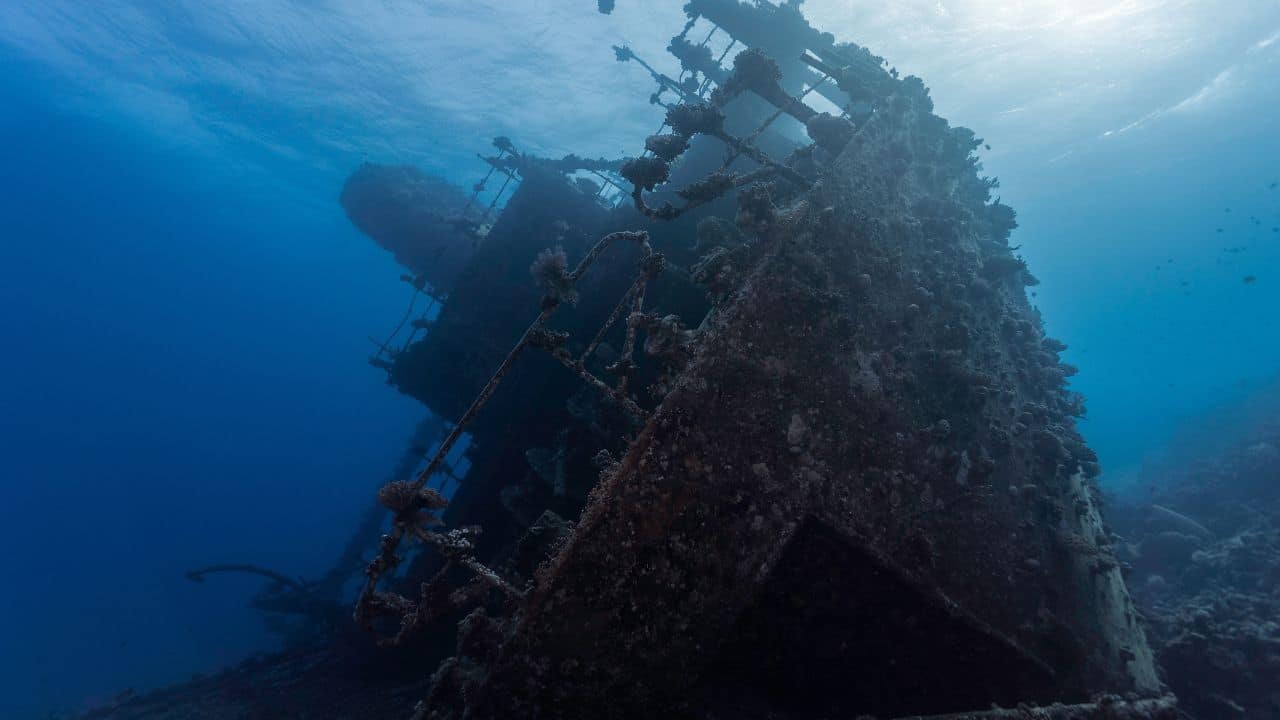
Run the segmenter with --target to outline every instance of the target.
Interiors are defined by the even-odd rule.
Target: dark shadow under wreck
[[[809,26],[795,5],[707,0],[688,4],[689,23],[670,46],[685,70],[677,79],[654,72],[668,120],[638,159],[535,159],[503,137],[488,165],[512,192],[502,212],[471,203],[419,217],[457,232],[439,257],[466,257],[449,269],[412,248],[416,226],[385,217],[399,211],[365,199],[380,224],[347,207],[358,224],[405,261],[411,283],[440,303],[405,344],[381,343],[375,361],[395,386],[451,421],[426,469],[392,479],[378,495],[393,517],[388,534],[354,544],[372,555],[355,615],[384,651],[341,622],[311,644],[207,680],[119,704],[92,717],[469,717],[739,717],[1174,718],[1099,513],[1096,460],[1074,428],[1083,406],[1024,292],[1034,280],[1007,244],[1015,214],[995,199],[974,153],[982,141],[938,117],[920,79],[900,77],[864,48],[840,44]],[[707,26],[733,40],[717,54],[689,36]],[[466,438],[466,473],[445,472],[451,444]],[[807,102],[815,92],[836,106],[821,113]],[[640,59],[618,47],[620,62]]]

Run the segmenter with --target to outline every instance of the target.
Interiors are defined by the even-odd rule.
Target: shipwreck
[[[416,302],[370,360],[394,388],[421,401],[432,412],[333,571],[321,581],[273,588],[258,607],[311,619],[303,636],[285,650],[202,680],[119,702],[91,717],[596,718],[1175,718],[1100,512],[1096,458],[1074,428],[1084,402],[1066,386],[1071,373],[1025,295],[1035,278],[1007,242],[1017,223],[976,156],[983,140],[936,115],[924,82],[897,74],[881,57],[811,27],[795,3],[692,0],[686,25],[668,47],[684,70],[675,78],[649,68],[666,121],[630,159],[538,158],[501,137],[471,192],[447,188],[411,169],[368,166],[353,173],[341,198],[354,223],[402,262]],[[617,47],[613,60],[645,63],[631,48]]]

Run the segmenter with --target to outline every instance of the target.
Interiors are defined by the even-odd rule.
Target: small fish
[[[1256,276],[1248,275],[1243,278],[1243,284],[1250,285],[1255,283],[1257,279]]]
[[[1278,188],[1276,187],[1280,187],[1280,182],[1271,182],[1269,186],[1269,189],[1274,190]]]

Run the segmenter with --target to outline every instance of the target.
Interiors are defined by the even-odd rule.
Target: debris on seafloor
[[[1130,568],[1130,582],[1169,687],[1179,698],[1181,708],[1193,718],[1249,718],[1280,717],[1280,699],[1275,681],[1280,674],[1280,492],[1275,481],[1280,475],[1280,427],[1275,422],[1277,392],[1257,394],[1265,400],[1260,412],[1239,412],[1238,416],[1258,418],[1251,425],[1233,429],[1238,440],[1221,449],[1203,447],[1201,443],[1187,442],[1185,454],[1149,469],[1150,498],[1121,497],[1111,504],[1121,558]]]
[[[1008,242],[1017,223],[975,154],[984,141],[936,115],[924,81],[886,68],[884,59],[809,26],[797,4],[691,0],[687,23],[670,47],[683,69],[675,79],[649,68],[666,121],[630,159],[536,159],[503,136],[472,196],[441,189],[423,209],[430,182],[406,169],[367,166],[354,173],[342,200],[356,225],[397,256],[416,288],[439,302],[402,345],[381,344],[376,360],[391,384],[449,422],[424,469],[389,480],[378,499],[392,513],[390,530],[375,542],[364,522],[354,543],[369,558],[354,614],[367,638],[351,624],[213,678],[125,701],[90,717],[610,718],[690,717],[1174,718],[1097,503],[1097,459],[1074,428],[1084,401],[1066,385],[1071,374],[1026,297],[1036,280]],[[691,32],[707,26],[730,41],[718,58]],[[454,477],[445,459],[466,435],[467,471]],[[477,199],[497,174],[503,181],[485,209]],[[814,93],[839,111],[820,114],[805,99]],[[616,47],[617,60],[642,62],[632,49]]]

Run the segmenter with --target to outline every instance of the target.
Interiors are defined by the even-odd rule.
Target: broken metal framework
[[[826,466],[855,467],[849,458],[862,450],[831,438],[852,438],[871,448],[884,418],[864,425],[853,401],[849,408],[792,414],[790,425],[774,427],[767,419],[773,408],[750,398],[763,395],[761,386],[780,393],[805,393],[777,378],[790,361],[797,370],[798,384],[813,387],[808,407],[817,407],[840,394],[831,378],[843,378],[847,369],[868,372],[859,358],[854,365],[836,359],[847,355],[845,344],[835,350],[834,335],[881,340],[880,330],[832,331],[830,326],[809,327],[815,316],[843,318],[835,311],[828,312],[825,303],[836,294],[782,272],[771,278],[761,268],[801,268],[812,250],[839,244],[863,230],[881,249],[902,238],[880,239],[872,225],[839,224],[840,210],[878,207],[878,202],[859,198],[839,207],[838,182],[859,172],[878,173],[881,165],[876,157],[840,166],[841,151],[855,139],[860,146],[886,147],[885,126],[897,130],[892,123],[897,103],[923,84],[885,88],[897,74],[862,48],[834,44],[833,38],[792,20],[800,17],[795,0],[776,5],[765,0],[690,0],[686,9],[690,19],[668,49],[682,63],[679,77],[663,75],[628,49],[615,48],[619,61],[638,61],[659,83],[651,101],[667,110],[658,133],[646,139],[644,151],[632,160],[591,160],[575,156],[548,160],[519,152],[508,138],[495,138],[496,155],[481,158],[489,166],[482,180],[473,186],[456,228],[479,244],[484,238],[503,200],[527,179],[556,180],[589,175],[602,183],[598,189],[579,182],[576,187],[589,197],[593,192],[602,205],[611,208],[628,201],[647,219],[669,220],[730,194],[738,193],[737,225],[753,242],[734,244],[732,252],[714,244],[697,265],[690,267],[690,279],[711,292],[713,305],[735,316],[732,325],[722,316],[709,323],[698,344],[700,354],[719,338],[725,345],[757,349],[711,356],[716,362],[691,361],[694,332],[685,329],[676,315],[660,317],[644,310],[655,294],[651,282],[664,270],[665,260],[641,230],[605,233],[606,228],[633,227],[634,218],[597,228],[588,236],[599,238],[572,270],[562,249],[542,250],[529,270],[543,288],[541,308],[504,357],[506,339],[521,331],[519,326],[502,325],[501,344],[481,365],[489,367],[503,357],[493,373],[473,398],[470,391],[484,382],[484,376],[459,387],[467,387],[407,453],[378,493],[373,506],[335,569],[318,582],[295,580],[254,565],[218,565],[191,571],[192,581],[220,572],[252,573],[270,579],[281,601],[300,608],[314,600],[342,597],[342,586],[359,566],[365,565],[365,579],[354,609],[355,621],[371,633],[379,646],[400,646],[441,616],[475,604],[488,604],[468,616],[469,628],[460,628],[458,656],[441,664],[415,717],[512,717],[511,708],[547,709],[546,717],[581,717],[581,706],[555,708],[571,696],[600,702],[596,716],[624,716],[628,709],[653,709],[646,701],[661,696],[628,689],[648,683],[671,695],[669,677],[693,677],[691,662],[707,660],[711,646],[725,636],[741,641],[724,651],[735,658],[756,641],[769,657],[743,659],[742,666],[731,671],[743,674],[710,679],[708,687],[737,687],[728,681],[760,677],[752,674],[758,669],[773,673],[778,667],[772,654],[779,645],[751,639],[755,636],[722,623],[723,608],[752,592],[752,606],[744,610],[744,627],[776,629],[779,633],[801,640],[795,644],[802,653],[811,653],[813,639],[833,634],[828,624],[813,630],[798,618],[781,621],[774,611],[801,589],[822,586],[833,598],[843,599],[870,586],[868,597],[880,591],[898,609],[914,597],[922,613],[934,607],[924,601],[934,597],[934,586],[914,587],[896,562],[867,562],[866,566],[832,561],[831,548],[845,552],[844,559],[898,557],[887,552],[905,549],[920,568],[941,556],[929,533],[940,534],[949,526],[938,522],[942,501],[927,483],[919,494],[892,489],[881,505],[892,508],[887,520],[869,515],[858,521],[903,541],[884,548],[867,545],[864,540],[824,544],[829,528],[812,518],[813,507],[827,507],[847,496],[834,494],[821,497],[784,494],[775,490],[785,484],[788,493],[820,482],[843,491],[879,492],[881,484],[869,473],[865,487],[851,480],[838,487]],[[468,432],[481,433],[485,422],[474,422],[488,406],[491,417],[501,415],[502,397],[487,405],[523,353],[531,345],[546,351],[561,364],[630,416],[646,424],[645,432],[632,439],[627,455],[614,463],[608,450],[600,451],[608,462],[591,504],[573,527],[572,535],[565,545],[551,545],[555,560],[533,572],[538,581],[523,587],[525,571],[505,572],[509,566],[477,551],[478,527],[465,522],[488,523],[490,516],[475,517],[476,496],[458,500],[459,523],[442,529],[441,512],[449,502],[446,499],[447,479],[437,487],[431,480],[444,477],[462,481],[446,459]],[[932,720],[1088,720],[1098,718],[1176,718],[1174,702],[1170,697],[1092,696],[1092,691],[1124,692],[1124,688],[1091,684],[1089,691],[1060,698],[1072,704],[1044,705],[1057,698],[1020,694],[966,706],[991,709],[928,716]],[[569,352],[571,337],[551,327],[552,317],[564,303],[574,304],[583,277],[616,244],[634,244],[640,250],[635,277],[610,278],[611,293],[622,293],[598,329],[577,327],[573,336],[592,335],[582,351]],[[431,330],[435,305],[449,300],[419,277],[404,276],[414,290],[409,306],[386,341],[373,341],[379,351],[370,364],[390,371],[421,330]],[[957,656],[975,667],[976,675],[1015,687],[1017,693],[1027,692],[1018,675],[1001,669],[1025,670],[1002,652],[1017,649],[1016,657],[1040,668],[1038,656],[1021,648],[992,642],[975,654],[973,643],[953,643],[964,650]],[[665,377],[646,387],[659,406],[641,407],[637,400],[637,342],[643,340],[645,352],[669,363],[669,367],[688,368],[678,391],[669,395]],[[1089,569],[1079,571],[1097,576],[1120,575],[1101,549],[1102,541],[1091,542],[1083,535],[1062,533],[1058,543],[1072,552],[1071,562]],[[796,151],[783,162],[765,153],[774,149],[763,136],[783,115],[789,115],[807,130],[812,143],[795,142]],[[417,593],[386,588],[405,559],[401,555],[408,541],[431,547],[442,562],[417,563],[412,579]],[[632,617],[603,624],[583,623],[583,612],[572,604],[587,598],[598,606],[639,609]],[[950,495],[947,515],[968,516],[970,506],[958,504],[994,501],[981,483]],[[1034,485],[1008,486],[1029,507],[1060,511],[1051,506],[1059,497]],[[912,436],[942,467],[948,447],[942,430],[928,429]],[[867,642],[865,627],[896,628],[894,618],[873,614],[845,629],[856,644],[877,647]],[[669,180],[673,164],[680,161],[703,170],[719,165],[700,179],[675,190]],[[683,479],[698,478],[682,484],[683,499],[696,513],[679,508],[667,494],[667,462],[681,468],[673,472]],[[724,145],[724,161],[711,154],[682,156],[700,136],[714,137]],[[941,626],[953,632],[987,628],[980,618],[952,612]],[[723,499],[738,491],[772,509],[753,516]],[[707,578],[722,572],[759,575],[730,590],[715,587]],[[735,472],[742,446],[754,443],[765,449],[748,473]],[[872,274],[840,279],[848,298],[867,293]],[[670,563],[631,562],[660,543],[669,543]],[[758,716],[751,693],[734,694],[727,709]],[[743,106],[726,109],[731,100],[749,91],[773,106],[758,106],[739,113]],[[666,606],[669,587],[695,588],[686,598],[699,598],[687,606]],[[1040,574],[1055,545],[1027,559],[1019,572]],[[606,336],[621,323],[626,327],[622,353],[607,353]],[[485,624],[506,639],[492,637],[464,648],[464,636]],[[376,556],[365,564],[369,541],[380,531],[387,510],[392,516],[389,531],[381,535]],[[1008,613],[1011,592],[995,598],[995,616],[1033,617],[1024,612]],[[787,562],[778,561],[766,576],[761,561],[773,548],[785,548]],[[830,115],[805,104],[811,92],[832,101],[836,109]],[[504,177],[496,193],[482,211],[480,197],[497,174]],[[700,45],[687,39],[700,20],[712,23]],[[592,651],[592,680],[578,663],[579,647]],[[500,595],[507,603],[501,621],[484,617]],[[875,502],[851,502],[833,514],[853,517],[852,508],[878,508]],[[717,58],[708,41],[721,32],[731,40]],[[492,463],[485,478],[509,476],[511,463]],[[651,538],[637,536],[629,522],[639,515],[654,524],[643,529]],[[1141,665],[1147,661],[1123,645],[1121,665]],[[752,562],[730,563],[721,548],[738,548]],[[906,432],[892,438],[893,453],[925,456],[904,450]],[[615,377],[609,382],[589,370],[618,355],[605,369]],[[724,127],[726,113],[741,121],[743,115],[751,116],[731,134]],[[994,547],[965,538],[946,543],[954,547]],[[1114,584],[1080,584],[1085,590],[1119,592]],[[428,294],[433,304],[416,317],[418,294]],[[1004,262],[1005,243],[997,242],[1001,254],[988,258],[984,268]],[[598,447],[599,434],[577,442],[576,449]],[[735,253],[722,275],[712,260]],[[685,200],[679,207],[654,198],[653,192]],[[733,49],[745,47],[727,69],[721,64]],[[903,536],[902,527],[924,528],[919,538]],[[715,407],[717,392],[732,400],[722,411]],[[588,309],[592,322],[608,310],[608,305]],[[986,578],[965,582],[953,587],[986,587]],[[730,291],[750,286],[731,303],[723,302]],[[895,472],[892,483],[915,482],[908,474]],[[654,244],[662,249],[668,237],[654,229]],[[790,249],[798,236],[808,238],[792,258]],[[600,572],[631,561],[627,573]],[[821,362],[798,361],[787,354],[809,354]],[[910,468],[932,472],[937,468],[923,460]],[[883,352],[881,361],[915,363]],[[521,253],[540,247],[541,240],[519,246]],[[425,467],[415,474],[429,447],[435,447]],[[680,648],[679,644],[702,632],[701,641]],[[397,342],[406,325],[413,328],[408,341]],[[1083,599],[1123,610],[1123,603]],[[1047,624],[1053,616],[1042,606],[1038,617]],[[830,693],[793,693],[797,697],[828,697]],[[450,700],[468,712],[450,715]],[[844,162],[857,157],[861,147],[845,152]],[[1107,617],[1107,621],[1134,623],[1132,617]],[[913,627],[926,615],[908,612]],[[900,300],[901,294],[887,293],[874,299]],[[321,607],[322,611],[339,608],[340,598]],[[610,262],[596,268],[599,274],[611,274]],[[841,567],[853,567],[845,576],[833,579]],[[839,532],[858,530],[862,525],[839,526]],[[1022,700],[1040,703],[1001,709]],[[1100,518],[1090,515],[1088,527],[1100,526]],[[688,429],[707,437],[689,441]],[[682,236],[686,228],[678,223],[672,235]],[[389,655],[391,663],[401,663],[405,655]],[[668,103],[663,94],[674,93],[680,100]],[[601,681],[601,675],[620,679],[618,684]],[[756,332],[753,327],[770,325],[770,333]],[[539,695],[543,681],[554,693]],[[773,478],[796,477],[796,482],[775,482]],[[885,717],[901,717],[899,710],[881,713]],[[1129,638],[1130,634],[1114,632],[1108,638]],[[746,367],[748,381],[735,385]],[[706,221],[728,224],[710,213]],[[969,455],[963,457],[964,472],[969,473]],[[1008,558],[988,563],[1008,567]],[[841,166],[847,177],[828,172]],[[815,238],[838,239],[822,246]],[[951,707],[915,710],[938,713]],[[793,518],[806,517],[798,531]],[[645,457],[660,458],[645,468]],[[764,620],[750,615],[757,606]],[[722,466],[725,477],[711,478]],[[1082,486],[1073,497],[1088,496]],[[865,314],[884,314],[878,306]],[[819,668],[800,667],[800,675]],[[815,559],[811,565],[798,562],[806,557]],[[1034,335],[1034,325],[1019,334]],[[472,488],[492,489],[478,481]],[[732,368],[719,359],[733,358]],[[893,636],[891,650],[902,638]],[[621,490],[631,494],[609,498]],[[935,648],[922,646],[924,656]],[[570,645],[569,655],[557,654]]]
[[[771,158],[753,143],[785,112],[806,123],[823,116],[802,103],[804,95],[797,99],[787,94],[777,83],[780,72],[773,60],[758,52],[749,50],[739,55],[735,62],[735,73],[712,95],[710,103],[683,104],[669,108],[664,125],[672,128],[673,133],[650,136],[645,147],[653,156],[636,158],[623,167],[622,175],[634,184],[631,196],[638,211],[650,218],[670,220],[722,196],[729,191],[774,175],[780,176],[800,188],[808,188],[810,181],[790,167]],[[706,135],[722,141],[729,148],[724,163],[700,181],[677,192],[687,203],[678,209],[668,203],[660,208],[649,207],[642,194],[653,189],[667,180],[671,164],[688,148],[690,140],[697,135]],[[750,89],[779,108],[746,138],[740,138],[725,132],[723,106],[746,89]],[[758,169],[742,173],[733,172],[728,168],[742,155],[758,164]],[[853,126],[846,119],[825,117],[828,121],[842,126],[837,139],[846,143],[853,133]]]
[[[498,590],[514,601],[523,600],[524,593],[474,558],[474,538],[481,529],[472,527],[436,532],[422,525],[439,523],[432,511],[444,508],[444,497],[426,485],[445,464],[445,458],[502,382],[521,353],[530,346],[547,350],[556,360],[639,419],[646,419],[649,413],[627,395],[627,381],[634,367],[636,333],[642,321],[646,286],[665,268],[662,254],[653,251],[646,232],[614,232],[600,239],[570,273],[549,250],[531,268],[544,280],[545,293],[539,313],[413,482],[393,481],[380,490],[379,501],[393,512],[392,530],[381,538],[377,555],[366,568],[366,581],[355,607],[355,620],[376,635],[375,621],[391,616],[399,620],[399,630],[390,636],[378,636],[379,645],[398,645],[442,612],[483,596],[490,589]],[[576,286],[585,273],[611,245],[626,242],[635,243],[641,251],[637,277],[581,356],[573,358],[565,348],[569,335],[548,329],[546,324],[561,304],[573,302]],[[396,554],[402,541],[410,536],[438,550],[447,562],[422,588],[417,602],[398,594],[378,590],[379,583],[400,564],[402,557]],[[622,358],[609,367],[619,378],[613,387],[586,369],[586,362],[612,326],[630,305]],[[456,566],[464,567],[475,576],[466,588],[450,590],[448,574]]]
[[[656,319],[643,313],[646,287],[664,269],[664,257],[652,249],[645,232],[614,232],[598,240],[572,272],[567,272],[562,250],[544,251],[531,269],[545,288],[542,308],[413,482],[390,482],[379,495],[380,502],[394,513],[391,531],[380,539],[378,553],[365,569],[366,580],[355,606],[355,619],[384,645],[399,645],[438,614],[479,599],[492,588],[519,602],[525,594],[474,558],[474,538],[482,529],[467,527],[438,532],[422,527],[439,521],[431,511],[445,507],[444,497],[427,486],[431,478],[446,466],[445,458],[496,390],[525,348],[539,347],[638,420],[650,415],[628,395],[628,379],[637,367],[634,359],[637,330],[664,324],[680,326],[678,318]],[[652,100],[668,109],[659,133],[648,138],[642,155],[626,161],[593,160],[571,155],[556,161],[521,153],[507,137],[494,138],[497,156],[480,158],[490,166],[486,176],[473,187],[469,209],[495,172],[506,177],[477,226],[482,227],[511,183],[520,181],[520,173],[539,169],[565,173],[587,171],[604,181],[599,194],[609,185],[630,197],[636,209],[650,219],[671,220],[740,188],[776,176],[805,191],[812,180],[757,148],[755,142],[784,112],[804,124],[819,143],[836,151],[853,136],[854,127],[845,114],[835,118],[804,105],[803,98],[835,77],[840,83],[845,71],[807,56],[802,60],[823,73],[796,98],[779,86],[782,73],[775,61],[759,50],[745,50],[736,57],[732,73],[716,73],[720,86],[705,99],[713,74],[685,69],[677,80],[659,73],[624,46],[614,48],[619,61],[637,60],[661,85]],[[619,241],[636,243],[642,252],[637,276],[580,356],[574,359],[567,350],[568,334],[548,329],[547,322],[563,302],[574,302],[577,283],[601,254]],[[698,134],[718,138],[727,148],[723,164],[700,180],[676,192],[686,204],[650,207],[643,194],[666,182],[671,167]],[[445,565],[422,586],[418,601],[378,589],[380,584],[404,559],[396,552],[409,536],[435,548],[445,559]],[[744,139],[724,131],[724,105],[749,90],[778,108]],[[626,335],[620,359],[606,368],[618,377],[614,386],[588,371],[586,362],[626,312]],[[448,574],[456,566],[466,567],[475,577],[468,587],[450,591]],[[390,363],[380,357],[412,312],[412,304],[372,364],[390,371]],[[398,618],[399,630],[387,636],[378,632],[378,619]],[[754,162],[757,168],[740,173],[728,169],[742,156]],[[663,89],[678,91],[683,103],[661,103]],[[697,19],[695,15],[672,44],[680,44]],[[703,50],[720,26],[715,25],[696,50]],[[739,43],[735,37],[720,55],[720,61]],[[428,323],[415,322],[415,331]]]
[[[740,41],[736,36],[715,62],[706,44],[721,27],[716,23],[699,46],[684,39],[699,16],[690,10],[691,20],[670,48],[685,68],[677,79],[659,72],[625,47],[614,49],[619,61],[637,61],[660,85],[650,101],[668,110],[658,133],[646,139],[644,153],[623,162],[568,157],[555,162],[517,153],[508,141],[498,142],[499,156],[485,159],[491,170],[507,176],[499,196],[519,173],[542,169],[567,175],[584,170],[603,181],[598,197],[610,186],[630,198],[636,210],[647,219],[670,220],[750,185],[740,196],[739,226],[749,227],[754,204],[773,208],[769,188],[758,183],[776,178],[802,192],[812,190],[822,173],[866,126],[867,113],[891,108],[884,83],[898,75],[881,67],[884,62],[868,53],[847,56],[825,36],[818,45],[807,45],[786,58],[807,77],[804,83],[783,85],[783,69],[764,49],[750,45],[735,57],[731,72],[720,63]],[[482,601],[496,589],[513,606],[538,607],[546,588],[534,585],[519,589],[475,557],[476,526],[434,531],[425,527],[439,522],[433,512],[446,506],[444,497],[427,486],[430,480],[443,466],[445,457],[487,403],[526,346],[538,346],[632,416],[645,421],[651,412],[639,406],[628,392],[628,381],[635,369],[637,331],[645,330],[651,342],[670,325],[669,335],[687,334],[676,317],[660,318],[644,315],[645,290],[664,267],[664,258],[650,247],[648,233],[628,231],[604,235],[570,273],[563,250],[544,250],[530,268],[545,290],[541,309],[415,480],[388,483],[378,497],[393,514],[392,526],[366,570],[366,580],[355,608],[355,619],[384,645],[398,645],[439,615]],[[617,241],[633,242],[642,249],[638,274],[584,350],[577,358],[568,352],[568,334],[550,329],[547,322],[562,303],[575,301],[578,282],[598,257]],[[1172,717],[1171,699],[1104,698],[1090,703],[938,715],[938,719],[1020,718]],[[673,192],[685,202],[652,204],[646,194],[668,185],[672,168],[699,135],[713,137],[725,145],[725,161],[701,179]],[[444,558],[443,566],[423,584],[417,600],[378,588],[403,560],[397,553],[407,537],[434,547]],[[805,128],[813,144],[801,145],[785,163],[768,156],[757,141],[785,113]],[[772,105],[774,109],[746,135],[738,136],[725,130],[726,105],[748,92]],[[607,369],[617,376],[615,384],[606,383],[587,369],[587,361],[625,314],[626,334],[621,358]],[[804,101],[812,93],[839,100],[835,114],[818,111]],[[464,587],[455,587],[450,576],[455,568],[466,568],[474,578]],[[750,170],[731,169],[741,157],[754,163]],[[680,102],[668,103],[661,98],[666,91],[676,93]],[[397,631],[385,634],[388,621],[399,621]],[[689,3],[715,7],[715,0]]]
[[[819,113],[802,105],[805,97],[818,90],[831,99],[840,99],[826,92],[824,87],[832,78],[852,98],[860,97],[853,91],[854,81],[845,82],[846,68],[830,65],[806,52],[801,60],[821,75],[808,83],[800,96],[793,98],[778,86],[760,85],[761,95],[779,107],[747,137],[735,137],[718,128],[706,133],[718,138],[729,147],[723,165],[704,180],[679,192],[687,204],[679,209],[670,207],[650,208],[643,199],[640,188],[620,173],[628,161],[590,160],[571,155],[559,160],[548,160],[520,152],[509,138],[500,135],[492,140],[498,154],[491,156],[476,155],[489,167],[483,177],[472,186],[472,192],[455,225],[477,242],[482,239],[507,190],[523,181],[522,171],[535,166],[566,173],[585,172],[601,182],[595,196],[612,208],[628,198],[642,214],[654,219],[672,219],[713,200],[731,190],[779,174],[801,187],[808,183],[784,165],[769,158],[755,146],[761,135],[786,112],[803,123]],[[709,8],[689,7],[690,18],[667,49],[681,62],[682,70],[675,79],[655,69],[628,46],[613,46],[618,62],[635,62],[646,70],[659,86],[649,101],[669,110],[653,138],[664,138],[663,132],[671,126],[671,112],[680,112],[681,107],[705,103],[713,82],[732,91],[712,96],[710,103],[721,110],[726,102],[749,86],[738,73],[723,68],[724,59],[741,43],[738,38],[725,31],[713,18],[701,15]],[[390,372],[396,356],[415,340],[419,331],[430,328],[430,311],[443,299],[429,292],[420,278],[401,276],[416,289],[401,320],[384,342],[369,338],[378,350],[368,359],[371,365]],[[431,294],[432,304],[411,324],[413,331],[398,348],[392,345],[411,317],[418,297],[422,293]],[[503,175],[503,182],[478,219],[466,219],[495,174]],[[742,155],[754,160],[760,168],[744,173],[729,172],[729,167]],[[709,42],[722,31],[729,36],[729,42],[713,61]],[[687,39],[699,20],[706,20],[711,28],[697,45]],[[667,91],[675,93],[681,102],[673,104],[661,100]],[[648,142],[639,159],[655,156],[652,143]],[[669,164],[687,147],[687,142],[678,153],[661,158]],[[848,118],[849,106],[844,104],[840,117]]]

